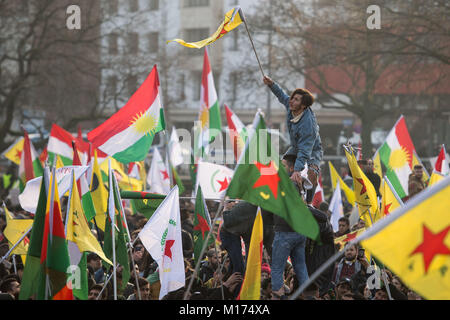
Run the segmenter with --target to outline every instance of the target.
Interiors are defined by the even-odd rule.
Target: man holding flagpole
[[[303,179],[300,175],[306,164],[308,167],[308,178],[313,185],[312,189],[308,190],[306,200],[309,205],[312,201],[320,170],[320,165],[323,155],[321,140],[319,133],[319,127],[314,114],[310,107],[314,103],[314,98],[308,90],[299,88],[295,89],[289,97],[276,82],[267,76],[264,76],[263,80],[264,84],[268,86],[281,103],[286,107],[287,113],[287,126],[289,133],[291,144],[285,155],[296,155],[294,171],[290,178],[302,189],[303,184]]]

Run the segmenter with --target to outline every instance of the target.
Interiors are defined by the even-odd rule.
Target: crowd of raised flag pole
[[[169,141],[165,122],[157,67],[154,66],[148,77],[123,107],[102,124],[87,134],[88,142],[84,141],[80,129],[77,137],[53,123],[47,146],[39,157],[27,133],[2,154],[18,166],[21,207],[35,215],[33,220],[14,219],[5,206],[7,225],[4,233],[10,244],[10,249],[2,261],[12,254],[22,255],[25,267],[20,298],[25,299],[34,296],[39,299],[87,299],[87,278],[81,277],[81,288],[72,290],[58,275],[64,274],[71,264],[85,269],[87,252],[97,253],[114,271],[107,280],[113,279],[115,299],[117,295],[116,269],[118,264],[124,267],[123,282],[127,283],[130,273],[128,252],[133,246],[126,222],[121,196],[125,191],[146,191],[161,195],[159,204],[138,237],[159,266],[161,286],[160,299],[170,292],[185,286],[185,273],[181,243],[180,194],[185,190],[175,168],[184,162],[174,127]],[[333,193],[330,204],[332,227],[337,231],[337,221],[343,214],[341,194],[358,210],[358,216],[365,221],[367,231],[359,230],[353,242],[360,242],[372,254],[400,276],[406,284],[428,299],[450,298],[450,281],[448,276],[439,282],[436,273],[450,261],[450,254],[439,250],[424,262],[425,271],[405,275],[404,266],[409,260],[406,253],[424,251],[422,247],[414,250],[426,235],[439,233],[449,225],[450,189],[449,164],[443,144],[431,176],[425,175],[429,188],[404,204],[401,199],[408,195],[408,178],[415,164],[421,163],[408,132],[405,119],[402,115],[373,157],[375,169],[382,179],[381,198],[377,198],[374,187],[359,166],[351,146],[343,146],[353,179],[353,188],[347,187],[330,161],[329,166]],[[250,133],[229,106],[224,106],[236,165],[234,169],[205,161],[202,157],[214,137],[211,132],[221,128],[220,109],[207,53],[205,48],[199,119],[201,130],[192,154],[197,170],[191,170],[193,197],[196,201],[195,222],[203,224],[194,240],[196,269],[212,237],[211,227],[220,217],[226,197],[242,199],[283,217],[294,230],[314,240],[319,240],[318,226],[279,162],[279,154],[273,154],[265,161],[260,157],[259,134],[265,127],[263,115],[258,110]],[[245,276],[239,299],[259,299],[261,270],[262,219],[259,212],[255,220]],[[195,43],[187,43],[179,39],[172,40],[188,47],[203,48],[246,21],[240,8],[234,8],[227,13],[224,21],[212,37]],[[153,149],[152,161],[147,175],[144,162],[157,132],[165,132],[167,146],[164,161],[157,147]],[[221,199],[212,223],[204,199]],[[295,297],[328,265],[341,256],[342,251],[333,257],[296,292]],[[93,225],[106,233],[103,248],[90,230]],[[62,221],[60,199],[68,195],[66,222]],[[255,161],[248,162],[251,144],[257,144]],[[406,252],[399,256],[392,245],[400,245]],[[449,238],[444,236],[441,246],[450,248]],[[320,183],[316,195],[325,201]],[[420,255],[414,255],[415,263],[420,264]],[[381,162],[386,167],[386,174],[382,175]],[[265,148],[272,147],[270,137]],[[141,192],[142,198],[150,194]],[[443,255],[433,260],[436,254]]]

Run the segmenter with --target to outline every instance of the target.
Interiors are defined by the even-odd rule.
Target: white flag
[[[28,212],[35,213],[37,206],[42,178],[42,176],[28,181],[23,192],[19,196],[19,202],[22,208]],[[71,174],[74,169],[75,171],[75,176],[77,181],[88,169],[88,166],[68,166],[56,169],[56,176],[58,188],[58,193],[62,198],[71,186]]]
[[[183,157],[182,148],[179,142],[179,138],[176,132],[176,128],[174,127],[173,127],[169,143],[169,155],[171,163],[173,167],[176,167],[182,164],[183,164]]]
[[[147,178],[147,182],[150,187],[149,192],[157,193],[162,194],[168,194],[170,190],[170,180],[169,171],[164,162],[158,150],[158,148],[154,148],[152,161]]]
[[[185,277],[184,260],[182,248],[181,227],[178,186],[175,186],[156,210],[149,220],[138,235],[143,245],[157,263],[159,268],[159,276],[161,285],[159,298],[160,300],[168,293],[185,286]]]
[[[341,196],[341,192],[339,180],[338,179],[336,186],[336,188],[333,194],[331,201],[330,200],[329,210],[331,213],[331,217],[330,221],[332,225],[334,233],[335,232],[337,232],[339,228],[338,223],[339,219],[344,216],[343,215],[343,205]]]
[[[207,162],[199,161],[198,163],[197,182],[196,191],[199,184],[200,184],[203,193],[204,199],[221,199],[224,195],[232,178],[234,171],[227,167]]]

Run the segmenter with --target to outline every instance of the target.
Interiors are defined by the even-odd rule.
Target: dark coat
[[[322,244],[308,238],[306,243],[305,252],[305,256],[308,273],[310,276],[324,263],[332,256],[335,254],[334,237],[333,229],[325,213],[313,207],[308,206],[319,226],[320,236]],[[331,280],[333,273],[333,266],[331,266],[316,280],[320,288],[327,286]]]

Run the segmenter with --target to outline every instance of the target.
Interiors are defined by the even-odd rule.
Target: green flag
[[[35,298],[44,296],[44,292],[40,293],[38,292],[39,288],[44,289],[45,287],[45,274],[42,273],[40,261],[43,237],[46,211],[47,196],[44,179],[42,179],[39,196],[30,238],[30,242],[26,258],[26,262],[23,273],[20,292],[19,296],[19,300],[27,300],[34,297]]]
[[[200,258],[201,260],[200,254],[204,244],[204,242],[209,233],[211,229],[211,222],[209,217],[209,213],[205,202],[203,196],[200,185],[198,187],[195,205],[194,220],[193,225],[194,255],[195,265]],[[214,237],[210,237],[208,241],[208,245],[214,244]]]
[[[238,198],[249,202],[281,217],[298,233],[302,234],[314,240],[319,240],[319,227],[312,214],[302,200],[299,194],[284,168],[280,163],[279,155],[273,148],[262,115],[258,112],[255,117],[253,124],[253,133],[247,142],[245,149],[240,158],[233,177],[227,190],[227,195],[231,198]]]
[[[120,264],[123,268],[122,275],[122,281],[119,287],[120,290],[124,290],[130,278],[130,268],[127,248],[128,236],[126,226],[123,220],[124,219],[120,204],[121,199],[119,194],[116,193],[117,187],[116,189],[117,182],[113,174],[112,177],[112,185],[108,185],[109,191],[108,199],[112,196],[114,199],[114,208],[108,208],[108,214],[106,217],[105,225],[104,242],[103,250],[107,258],[113,261],[112,234],[111,226],[112,222],[110,217],[114,215],[115,219],[115,232],[114,230],[115,241],[116,263]],[[109,212],[109,210],[114,210],[114,212]]]

